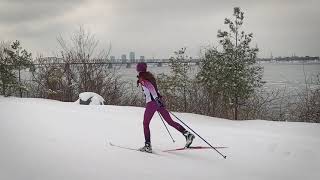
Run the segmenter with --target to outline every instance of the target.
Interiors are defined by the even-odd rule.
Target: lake
[[[270,90],[275,89],[285,89],[289,92],[293,92],[303,90],[306,86],[306,81],[311,87],[318,86],[312,83],[312,81],[315,80],[316,75],[320,73],[320,62],[305,63],[299,62],[260,62],[260,66],[264,67],[263,79],[266,83],[263,87]],[[135,84],[137,79],[136,78],[137,73],[136,73],[134,65],[132,68],[126,68],[124,65],[120,68],[116,68],[120,75],[126,80]],[[148,68],[149,71],[156,75],[163,73],[169,74],[171,69],[167,66],[159,67],[153,65],[149,65]],[[198,72],[198,66],[192,65],[190,71],[190,75],[193,76]]]
[[[263,86],[267,91],[271,91],[277,89],[281,89],[290,94],[296,94],[306,88],[306,81],[311,88],[319,86],[319,81],[317,85],[311,82],[315,80],[316,75],[320,73],[320,62],[310,62],[306,63],[298,62],[260,62],[260,66],[264,67],[263,80],[267,83]],[[135,85],[137,80],[136,75],[137,75],[134,64],[131,68],[126,68],[125,64],[121,66],[116,66],[112,69],[122,76],[122,79],[127,81]],[[167,66],[158,67],[154,64],[148,64],[148,70],[154,74],[157,75],[161,73],[170,74],[170,67],[166,65]],[[200,68],[196,65],[192,65],[190,71],[190,76],[195,76]],[[22,74],[22,79],[27,81],[31,79],[31,75],[29,71],[23,71]]]

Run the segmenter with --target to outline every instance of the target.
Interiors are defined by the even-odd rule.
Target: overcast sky
[[[275,56],[290,56],[294,54],[300,56],[320,56],[320,17],[320,0],[194,0],[0,0],[0,41],[7,41],[20,40],[24,48],[32,52],[34,56],[41,53],[45,56],[51,56],[59,51],[57,37],[61,34],[66,39],[82,25],[97,37],[100,43],[100,49],[112,45],[111,54],[118,58],[123,54],[127,54],[131,51],[135,52],[137,57],[143,54],[147,58],[166,58],[172,55],[174,51],[183,47],[187,47],[187,54],[193,57],[199,56],[200,48],[209,45],[217,45],[217,30],[228,28],[223,24],[224,18],[232,16],[234,7],[239,7],[245,12],[245,23],[244,27],[246,32],[252,32],[254,36],[253,46],[257,45],[260,49],[259,57],[270,57],[271,53]]]

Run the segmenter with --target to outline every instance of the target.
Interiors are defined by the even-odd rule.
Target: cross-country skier
[[[139,150],[144,152],[148,152],[151,153],[152,151],[151,143],[150,138],[150,132],[149,125],[152,118],[155,112],[158,111],[163,117],[168,124],[173,127],[179,131],[184,135],[186,139],[186,143],[185,147],[188,148],[191,144],[195,136],[189,132],[182,126],[178,123],[172,120],[169,113],[166,109],[163,101],[162,100],[157,87],[156,81],[153,75],[153,74],[148,71],[147,70],[147,64],[145,63],[138,63],[136,67],[137,72],[139,73],[137,77],[138,77],[137,85],[141,84],[146,100],[146,106],[144,114],[144,118],[143,122],[145,141],[145,146],[140,148]]]

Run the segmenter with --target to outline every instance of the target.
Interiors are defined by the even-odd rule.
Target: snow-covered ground
[[[228,146],[224,149],[218,149],[227,156],[226,160],[213,150],[194,150],[174,152],[162,152],[162,150],[183,146],[185,141],[183,136],[170,127],[168,127],[177,143],[172,142],[157,113],[151,122],[152,146],[157,155],[121,149],[107,145],[110,141],[116,144],[137,148],[143,145],[144,140],[143,136],[142,121],[144,109],[136,107],[104,106],[87,106],[42,99],[31,99],[9,98],[0,97],[0,180],[70,180],[145,179],[159,180],[165,179],[176,180],[181,179],[206,180],[264,180],[315,180],[320,179],[320,128],[319,124],[284,122],[275,122],[259,120],[243,121],[233,121],[191,114],[175,113],[196,131],[215,146]],[[195,138],[194,145],[206,145],[199,138]]]

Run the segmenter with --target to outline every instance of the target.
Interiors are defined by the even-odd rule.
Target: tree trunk
[[[22,99],[22,94],[21,81],[21,70],[19,65],[18,71],[19,73],[18,72],[19,79],[18,77],[19,81],[19,90],[20,96]]]
[[[1,77],[0,75],[2,83],[2,95],[5,96],[5,86],[4,77],[4,73],[1,72],[5,70],[2,70],[5,68],[1,68],[4,66],[0,65],[0,71],[1,69],[0,73]]]
[[[5,83],[3,81],[2,84],[3,82],[2,87],[2,93],[4,97],[5,95],[5,89],[6,91]]]
[[[184,95],[184,112],[187,112],[187,102],[186,91],[186,87],[184,87],[183,89],[184,93],[183,91]]]
[[[67,102],[71,102],[72,100],[72,84],[70,65],[71,64],[67,63],[65,64],[65,68],[67,79],[67,85],[66,100]]]
[[[235,101],[235,105],[234,118],[236,120],[238,120],[238,97],[236,97]]]

